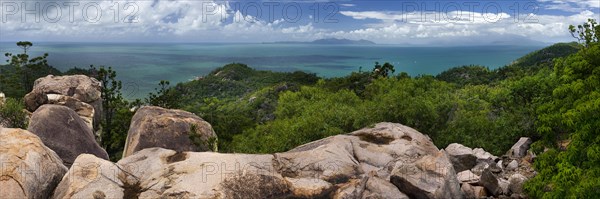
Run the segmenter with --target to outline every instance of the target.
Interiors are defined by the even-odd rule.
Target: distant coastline
[[[360,40],[339,39],[335,38],[328,38],[324,39],[320,39],[308,42],[288,41],[267,42],[263,42],[263,44],[313,44],[332,45],[376,45],[376,43],[372,41],[362,39]]]

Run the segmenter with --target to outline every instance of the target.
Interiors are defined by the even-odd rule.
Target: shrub
[[[17,128],[26,129],[28,125],[26,112],[24,111],[25,107],[21,100],[17,100],[13,98],[7,98],[5,103],[0,105],[0,125],[10,128]]]

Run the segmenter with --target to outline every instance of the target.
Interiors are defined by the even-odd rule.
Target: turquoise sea
[[[35,43],[29,53],[33,55],[40,55],[44,52],[50,53],[48,59],[50,64],[62,71],[75,67],[86,68],[90,65],[101,66],[111,66],[117,71],[119,79],[123,81],[124,94],[128,98],[143,97],[155,87],[160,80],[168,80],[174,83],[187,81],[206,74],[217,67],[234,62],[244,63],[259,70],[290,71],[300,70],[315,73],[320,76],[325,77],[343,76],[360,69],[370,70],[376,61],[393,63],[397,71],[404,71],[411,75],[426,74],[437,74],[451,67],[474,64],[483,65],[492,69],[509,64],[516,59],[530,52],[543,48],[543,46],[479,46],[457,47],[407,47],[396,45],[325,45],[303,44],[217,44],[213,43],[177,44],[110,43]],[[9,52],[17,53],[21,51],[15,43],[0,43],[0,50],[2,54]]]

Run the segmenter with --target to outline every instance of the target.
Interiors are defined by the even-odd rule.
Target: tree
[[[109,139],[111,138],[113,133],[112,129],[113,125],[113,118],[119,106],[123,106],[123,99],[120,90],[122,87],[121,81],[116,80],[116,71],[112,70],[112,67],[108,67],[108,70],[103,67],[99,67],[97,79],[102,83],[101,96],[103,100],[103,120],[101,123],[103,131],[101,135],[100,141],[105,148],[107,147]]]
[[[155,93],[149,93],[149,95],[147,99],[146,98],[146,103],[151,104],[149,105],[157,106],[165,108],[178,108],[177,97],[172,91],[171,93],[171,88],[169,87],[170,83],[170,82],[165,80],[161,80],[159,83],[159,88],[155,88]]]
[[[22,54],[27,54],[27,50],[33,45],[31,42],[27,41],[19,41],[18,43],[17,41],[17,46],[18,46],[24,50],[24,53]]]
[[[387,78],[390,74],[390,71],[392,75],[395,71],[394,66],[388,63],[389,62],[384,63],[384,65],[383,66],[378,63],[380,62],[375,62],[375,65],[373,69],[373,76],[377,78],[378,77],[383,77]]]
[[[600,27],[595,20],[590,18],[587,22],[577,26],[571,25],[569,26],[569,30],[572,36],[587,47],[592,43],[598,43],[600,40]]]
[[[4,66],[0,66],[0,88],[9,97],[20,98],[33,88],[34,81],[39,78],[50,74],[57,75],[62,74],[58,70],[49,65],[47,61],[48,54],[46,53],[42,56],[36,57],[29,59],[30,55],[26,54],[28,49],[32,46],[31,42],[21,41],[16,44],[23,49],[25,53],[14,55],[11,53],[6,53],[7,61],[8,65]]]
[[[541,105],[538,112],[537,130],[543,136],[543,140],[537,142],[532,145],[533,150],[540,152],[546,147],[546,151],[537,157],[534,166],[538,172],[537,176],[526,183],[525,190],[534,198],[597,198],[600,194],[600,114],[600,75],[600,47],[598,29],[594,20],[589,21],[579,26],[576,31],[573,26],[569,27],[572,33],[577,32],[579,41],[584,43],[585,48],[574,55],[555,61],[553,76],[558,84],[552,92],[551,98],[545,103]],[[570,142],[567,147],[561,148],[554,144],[567,138]]]

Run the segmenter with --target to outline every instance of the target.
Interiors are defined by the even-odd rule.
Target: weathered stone
[[[281,174],[286,177],[299,178],[318,178],[335,184],[339,183],[343,183],[347,181],[352,177],[361,173],[360,164],[354,158],[352,152],[353,150],[351,142],[354,138],[353,136],[341,135],[323,139],[315,143],[310,143],[285,153],[279,153],[275,154],[276,164]],[[312,149],[312,145],[322,144]]]
[[[520,174],[516,173],[512,175],[511,175],[509,179],[509,190],[512,192],[510,193],[521,194],[523,193],[523,186],[524,182],[528,179],[526,177]]]
[[[409,197],[405,194],[399,191],[398,188],[388,181],[382,179],[377,177],[370,177],[367,182],[366,185],[366,189],[364,194],[363,192],[362,198],[375,198],[396,199],[409,199]]]
[[[498,165],[493,163],[492,161],[490,164],[489,162],[489,167],[490,171],[492,171],[494,173],[499,173],[503,171],[501,167],[498,167]]]
[[[362,198],[361,196],[364,192],[364,188],[366,184],[366,180],[358,179],[352,179],[347,182],[340,185],[338,189],[333,194],[332,198],[335,199],[345,199]]]
[[[314,178],[285,178],[285,179],[289,186],[292,193],[295,197],[306,198],[315,198],[324,197],[332,191],[334,190],[332,184],[320,179]]]
[[[516,170],[518,167],[518,162],[516,160],[512,160],[506,167],[506,170],[511,171]]]
[[[97,80],[93,78],[83,75],[62,76],[58,76],[48,75],[48,76],[37,79],[34,83],[33,91],[48,94],[59,94],[69,96],[79,100],[87,103],[95,101],[101,99],[101,83]]]
[[[62,163],[62,161],[55,152],[45,146],[39,138],[26,130],[5,128],[0,127],[0,163],[2,163],[2,167],[0,171],[0,198],[47,198],[53,191],[60,181],[63,175],[66,173],[67,169]]]
[[[46,94],[45,93],[37,92],[33,92],[29,93],[24,96],[24,100],[26,108],[28,111],[33,112],[38,108],[43,105],[48,103],[48,98]]]
[[[498,164],[490,160],[488,161],[483,161],[479,163],[474,167],[470,170],[475,174],[481,176],[484,170],[484,169],[488,169],[492,172],[494,173],[498,173],[502,172],[502,168],[498,166]]]
[[[359,163],[364,174],[365,173],[376,172],[377,176],[383,179],[389,179],[391,168],[397,162],[413,162],[422,157],[428,155],[434,155],[439,152],[438,148],[435,146],[429,137],[409,127],[398,124],[388,123],[380,123],[371,128],[367,128],[356,131],[350,134],[355,137],[352,142],[353,150],[349,152],[354,156]]]
[[[477,199],[484,198],[488,195],[487,194],[484,187],[478,186],[473,186],[467,183],[463,183],[461,187],[461,190],[464,194],[466,199]]]
[[[478,183],[481,177],[475,174],[469,170],[464,170],[466,171],[459,172],[457,175],[457,179],[462,183],[469,183],[471,184]]]
[[[460,185],[456,177],[456,174],[452,165],[445,151],[441,150],[437,154],[431,155],[427,155],[413,162],[397,162],[392,171],[391,182],[398,187],[399,190],[412,198],[462,198],[463,196],[460,190]]]
[[[132,119],[125,146],[123,157],[126,157],[136,152],[146,148],[159,147],[167,149],[171,149],[179,152],[188,151],[206,151],[213,150],[213,146],[216,146],[216,135],[210,124],[194,114],[180,110],[173,110],[152,106],[144,106],[138,110]],[[192,140],[194,136],[198,138],[196,144]]]
[[[284,153],[259,155],[239,154],[222,154],[210,152],[184,152],[158,148],[146,148],[119,161],[113,174],[101,174],[108,179],[116,178],[116,186],[122,186],[117,191],[131,194],[123,197],[156,198],[166,197],[185,198],[314,198],[322,197],[343,198],[407,198],[411,195],[415,197],[438,198],[463,198],[454,169],[445,151],[437,149],[428,137],[408,127],[399,124],[381,123],[372,128],[366,128],[348,134],[334,136],[306,144]],[[62,191],[59,193],[85,193],[93,195],[76,195],[86,198],[104,195],[112,197],[121,197],[110,193],[98,192],[97,185],[92,186],[87,183],[72,183],[65,187],[76,186],[67,190],[77,190],[73,192]],[[403,170],[407,164],[417,170]],[[109,183],[107,179],[99,183]]]
[[[502,193],[502,191],[499,185],[499,183],[497,177],[491,172],[489,168],[486,168],[482,173],[480,180],[481,185],[486,188],[487,191],[491,194],[495,196],[497,196]]]
[[[75,111],[87,125],[90,129],[91,130],[93,131],[94,116],[95,112],[94,107],[86,103],[80,101],[72,97],[56,94],[47,94],[48,104],[53,104],[65,106]]]
[[[399,191],[397,187],[388,181],[373,175],[364,176],[359,179],[352,179],[348,182],[340,186],[334,194],[332,198],[339,199],[352,199],[356,198],[371,199],[376,198],[405,199],[409,199],[409,197],[403,193]]]
[[[477,157],[473,154],[473,150],[471,148],[463,146],[463,145],[455,143],[451,143],[453,144],[448,145],[445,150],[447,152],[456,172],[460,172],[466,170],[468,170],[472,168],[476,165],[477,161]]]
[[[501,178],[498,178],[498,183],[500,191],[500,195],[501,194],[509,196],[511,195],[509,188],[509,181],[505,179]]]
[[[493,155],[488,152],[487,152],[481,148],[476,148],[474,149],[473,150],[473,154],[477,157],[478,161],[478,162],[485,161],[490,161],[488,160],[495,161],[497,158],[498,160],[498,157]]]
[[[47,94],[56,94],[71,97],[84,103],[91,105],[94,109],[93,126],[96,131],[99,127],[100,119],[102,111],[101,84],[98,80],[84,75],[58,76],[49,75],[38,79],[34,82],[34,86],[31,92],[27,94],[24,98],[27,109],[31,112],[33,112],[42,105],[49,103]]]
[[[507,153],[507,155],[511,158],[515,159],[522,158],[526,155],[527,155],[527,151],[532,141],[530,138],[526,137],[521,137],[517,143],[515,143]]]
[[[98,145],[92,132],[83,120],[74,111],[69,108],[64,106],[47,104],[40,107],[33,113],[28,129],[31,132],[40,137],[44,144],[56,152],[63,161],[65,165],[70,166],[77,157],[81,154],[86,153],[95,155],[100,158],[109,159],[106,151]]]
[[[285,180],[273,167],[273,155],[222,154],[207,152],[179,152],[158,148],[149,148],[138,152],[118,162],[118,164],[132,175],[139,179],[139,186],[143,188],[138,192],[140,198],[180,197],[201,198],[251,198],[282,197],[291,194],[290,188]]]
[[[52,199],[59,199],[84,198],[136,198],[140,195],[135,192],[140,188],[136,180],[132,176],[125,172],[116,164],[89,154],[82,154],[75,160],[69,170],[55,190]]]

